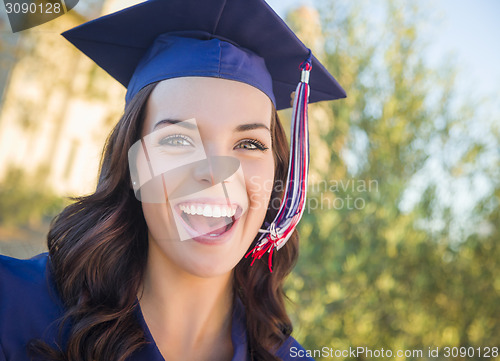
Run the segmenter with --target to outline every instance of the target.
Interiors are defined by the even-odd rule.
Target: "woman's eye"
[[[192,146],[192,142],[191,142],[189,137],[182,135],[172,135],[162,138],[159,142],[159,144],[162,145],[177,147],[181,147]]]
[[[238,143],[235,147],[235,149],[242,149],[255,150],[259,150],[264,151],[268,149],[263,143],[255,139],[247,139],[249,140],[244,140]]]

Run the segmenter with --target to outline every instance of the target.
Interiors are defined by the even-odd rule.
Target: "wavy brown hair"
[[[136,350],[146,343],[143,331],[134,313],[137,298],[147,262],[148,247],[147,226],[140,202],[136,198],[131,187],[128,158],[128,150],[140,137],[147,101],[157,82],[142,89],[127,106],[122,117],[116,125],[107,140],[102,154],[97,187],[94,193],[86,196],[72,198],[74,203],[65,208],[52,222],[47,238],[49,253],[49,267],[59,295],[65,305],[65,312],[61,318],[58,340],[59,348],[54,348],[39,339],[30,340],[27,349],[31,357],[42,355],[45,359],[57,361],[124,361]],[[283,282],[295,264],[298,254],[298,237],[295,232],[285,246],[273,254],[273,273],[269,272],[266,259],[258,260],[250,267],[251,259],[243,258],[234,269],[233,292],[239,296],[245,306],[249,348],[253,360],[279,360],[272,352],[291,334],[292,326],[285,308]],[[275,185],[286,182],[289,152],[286,137],[274,107],[271,125],[272,147],[275,163]],[[271,203],[264,222],[271,222],[278,211]],[[65,348],[61,347],[65,327],[70,325]],[[271,199],[281,198],[278,187],[274,187]],[[255,247],[257,235],[249,249]]]

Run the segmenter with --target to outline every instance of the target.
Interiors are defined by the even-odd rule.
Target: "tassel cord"
[[[261,235],[255,246],[245,256],[245,259],[251,254],[253,258],[251,265],[258,259],[262,258],[265,253],[269,253],[268,264],[270,272],[272,272],[272,258],[274,250],[278,250],[284,246],[293,233],[305,210],[309,164],[309,149],[308,116],[307,111],[310,88],[308,83],[311,66],[311,53],[309,52],[308,59],[299,66],[302,71],[301,80],[296,89],[293,105],[292,119],[290,139],[291,147],[285,190],[281,202],[280,207],[274,219],[266,230],[260,229]]]

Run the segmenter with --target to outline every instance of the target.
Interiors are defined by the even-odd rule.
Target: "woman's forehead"
[[[258,121],[270,125],[273,108],[272,103],[268,96],[258,89],[245,83],[225,79],[205,77],[181,77],[162,81],[156,86],[148,100],[146,118],[148,129],[155,122],[164,118],[182,120],[194,118],[201,122],[216,122],[228,123],[227,125],[242,123],[250,121]]]

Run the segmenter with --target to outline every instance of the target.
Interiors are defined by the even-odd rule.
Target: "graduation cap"
[[[290,107],[290,94],[295,91],[291,135],[291,150],[287,185],[278,214],[268,228],[260,231],[262,235],[256,246],[247,255],[253,255],[254,261],[269,252],[269,267],[271,271],[272,250],[281,248],[290,237],[304,210],[309,162],[307,123],[307,103],[344,98],[346,93],[333,77],[264,0],[150,0],[109,15],[90,21],[61,34],[113,77],[127,88],[126,100],[127,104],[141,88],[153,82],[172,78],[190,76],[214,77],[240,81],[251,85],[263,91],[273,102],[277,110]]]

